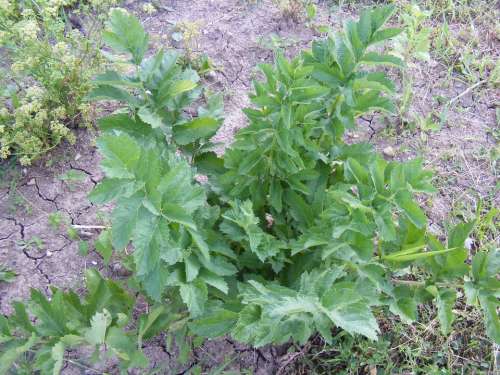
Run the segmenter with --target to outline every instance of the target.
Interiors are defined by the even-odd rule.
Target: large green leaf
[[[118,52],[129,52],[132,56],[132,61],[137,65],[139,65],[143,58],[148,45],[148,36],[138,19],[123,9],[113,9],[110,13],[109,21],[107,25],[109,30],[104,31],[103,36],[105,43]]]
[[[141,120],[148,124],[153,128],[158,128],[162,126],[163,124],[163,120],[161,116],[156,112],[152,109],[147,106],[144,106],[140,107],[137,113]]]
[[[113,247],[118,250],[122,250],[127,246],[131,239],[137,220],[138,215],[144,199],[144,194],[138,193],[130,197],[125,197],[118,200],[115,208],[112,213],[112,239]]]
[[[436,298],[438,311],[438,318],[440,323],[442,334],[446,335],[450,333],[452,328],[452,324],[455,318],[454,314],[452,309],[455,304],[456,296],[457,295],[456,291],[449,289],[442,289],[437,292]]]
[[[99,150],[104,157],[101,163],[101,165],[108,178],[133,178],[133,171],[141,155],[141,150],[135,141],[130,137],[126,135],[115,136],[109,135],[104,135],[98,139],[97,143]]]
[[[375,52],[367,52],[361,59],[361,61],[367,64],[380,65],[385,65],[392,66],[400,68],[404,68],[405,66],[403,61],[398,57],[392,55],[386,54],[388,55],[382,55]]]
[[[205,315],[191,322],[189,325],[190,330],[197,335],[209,338],[214,338],[222,336],[228,333],[233,328],[236,323],[238,316],[235,312],[220,308],[217,308]]]
[[[299,342],[305,342],[315,331],[319,331],[328,342],[331,338],[331,329],[335,324],[351,333],[360,333],[372,339],[376,339],[379,330],[375,319],[366,300],[361,295],[354,284],[349,282],[335,282],[336,278],[341,276],[343,272],[320,271],[315,269],[315,272],[301,274],[300,291],[298,291],[271,283],[264,285],[256,281],[250,281],[239,286],[241,293],[242,302],[247,306],[240,314],[237,324],[233,329],[232,334],[236,339],[259,346],[272,342],[279,343],[288,341],[290,337]]]
[[[403,212],[410,221],[418,228],[422,228],[427,224],[427,219],[424,213],[411,197],[410,193],[403,191],[401,191],[396,194],[395,199],[398,206]]]
[[[485,328],[488,335],[497,345],[500,345],[500,320],[497,312],[500,304],[495,296],[480,295],[479,298],[481,306],[484,316]]]
[[[333,285],[322,298],[321,302],[327,310],[326,314],[336,325],[344,329],[348,332],[361,334],[376,341],[379,330],[377,322],[365,300],[359,294],[354,284],[349,282],[340,282]]]
[[[186,145],[194,142],[201,138],[208,138],[215,134],[220,125],[219,121],[213,118],[209,117],[199,117],[187,123],[182,124],[178,125],[173,128],[174,137],[176,142],[181,145]]]
[[[101,84],[91,90],[87,96],[87,99],[92,101],[103,100],[114,100],[124,102],[133,107],[140,105],[140,101],[132,95],[127,91],[121,88],[105,84]]]
[[[85,335],[86,340],[92,345],[102,345],[105,341],[106,331],[108,327],[111,323],[111,316],[109,312],[105,309],[101,312],[96,312],[92,318],[90,323],[91,325]]]
[[[205,304],[206,304],[208,297],[208,293],[206,284],[200,280],[195,280],[194,282],[181,285],[179,291],[182,299],[187,306],[190,313],[193,317],[199,316],[203,313]]]

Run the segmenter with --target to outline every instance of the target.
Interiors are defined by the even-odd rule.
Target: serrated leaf
[[[147,295],[149,296],[155,301],[160,302],[161,298],[167,284],[168,279],[171,275],[166,267],[160,262],[158,262],[157,267],[152,270],[148,273],[139,278],[142,283]]]
[[[387,55],[382,55],[375,52],[367,52],[361,59],[361,61],[367,64],[376,65],[385,65],[392,66],[400,68],[404,68],[405,66],[404,62],[399,58],[395,56],[386,54]]]
[[[385,193],[385,174],[386,162],[382,159],[378,159],[369,165],[370,176],[373,184],[377,192],[381,194]]]
[[[359,162],[352,158],[348,158],[344,165],[345,176],[349,179],[353,178],[355,183],[362,184],[366,184],[368,180],[368,172]]]
[[[457,293],[453,290],[449,289],[440,289],[438,293],[436,298],[438,311],[438,318],[440,323],[441,331],[443,335],[447,335],[451,331],[453,320],[454,322],[455,317],[452,309],[455,303]]]
[[[208,338],[216,338],[227,334],[233,327],[235,325],[238,318],[238,314],[228,310],[220,308],[211,311],[209,315],[205,315],[189,323],[189,327],[192,332],[197,335]]]
[[[187,123],[182,124],[178,125],[173,128],[174,137],[176,142],[181,145],[186,145],[194,142],[201,138],[208,138],[215,134],[220,125],[219,121],[213,118],[209,117],[199,117]]]
[[[395,89],[395,85],[391,80],[387,78],[385,74],[381,72],[377,72],[373,73],[369,73],[354,80],[353,85],[354,90],[362,90],[371,89],[389,93],[389,94],[394,93]]]
[[[404,297],[402,298],[396,298],[394,302],[390,306],[391,312],[400,316],[402,320],[408,323],[414,322],[417,318],[417,305],[415,299],[411,297]]]
[[[403,30],[404,29],[398,28],[387,28],[385,29],[376,31],[372,36],[370,39],[370,44],[373,44],[381,42],[394,37],[400,34]]]
[[[148,125],[144,123],[137,117],[131,118],[129,117],[128,113],[117,113],[101,118],[98,122],[99,127],[104,133],[115,134],[118,132],[127,134],[139,142],[150,144],[152,140],[153,142],[155,137],[153,129]]]
[[[499,305],[498,299],[493,296],[488,296],[479,294],[479,298],[480,304],[483,311],[486,332],[489,337],[498,345],[500,345],[500,320],[497,311]]]
[[[180,287],[180,294],[183,301],[187,306],[190,313],[193,317],[199,316],[203,313],[205,304],[208,298],[208,291],[206,285],[203,281],[198,279],[191,283],[183,284]]]
[[[13,305],[15,313],[9,319],[19,327],[30,333],[35,333],[35,328],[32,323],[26,310],[26,305],[18,301],[13,301]]]
[[[344,41],[341,36],[337,36],[335,42],[335,48],[334,52],[335,59],[342,71],[343,77],[348,77],[351,73],[354,67],[355,62],[354,57],[351,50],[347,47]]]
[[[71,302],[75,309],[82,312],[85,316],[87,320],[90,320],[95,313],[105,309],[114,315],[120,313],[128,312],[133,302],[130,296],[115,282],[109,279],[103,279],[101,275],[94,269],[88,269],[85,274],[87,290],[83,306],[78,299]]]
[[[392,213],[389,211],[383,211],[381,210],[375,214],[374,219],[380,234],[381,239],[384,241],[391,242],[396,240],[396,228],[393,221],[392,217]]]
[[[162,126],[163,124],[163,120],[161,116],[153,110],[150,108],[146,106],[141,106],[143,107],[140,107],[137,113],[140,119],[151,126],[153,128],[158,128]]]
[[[90,327],[85,334],[86,340],[92,345],[100,345],[104,343],[106,334],[106,330],[111,323],[111,316],[109,312],[105,309],[103,309],[102,312],[97,312],[92,318],[90,322],[91,326]]]
[[[129,52],[132,56],[132,61],[138,65],[142,60],[148,44],[148,36],[138,19],[123,9],[113,9],[110,13],[108,26],[109,30],[103,33],[103,39],[105,43],[118,52]]]
[[[133,178],[133,170],[139,160],[141,151],[138,145],[131,137],[124,135],[117,136],[105,135],[100,137],[97,141],[98,148],[104,158],[101,163],[102,168],[109,178]]]
[[[189,228],[188,231],[190,234],[194,243],[200,251],[205,260],[209,260],[210,258],[209,247],[202,235],[196,231],[196,228]]]
[[[427,224],[427,219],[424,213],[411,197],[410,193],[401,191],[396,194],[395,199],[398,206],[403,212],[410,221],[418,228],[422,228]]]
[[[370,10],[371,26],[372,33],[373,33],[380,29],[394,13],[396,9],[395,5],[390,4],[376,7]]]
[[[105,230],[100,233],[100,234],[98,238],[95,243],[95,247],[97,252],[103,257],[104,264],[108,265],[113,251],[111,239],[111,231],[109,230]]]
[[[112,241],[113,247],[117,250],[123,250],[131,240],[132,234],[136,225],[138,214],[143,202],[143,195],[139,193],[131,197],[127,198],[122,198],[118,201],[116,206],[112,213]]]
[[[423,246],[419,246],[415,248],[414,247],[414,251],[403,250],[399,252],[392,253],[388,255],[383,256],[382,259],[389,261],[398,262],[404,262],[427,258],[432,257],[439,255],[444,255],[448,253],[459,253],[461,250],[456,248],[422,252],[418,251],[423,248]]]
[[[204,270],[200,275],[200,279],[201,279],[207,284],[217,289],[226,294],[228,293],[229,288],[227,283],[224,279],[224,278],[218,275]],[[235,270],[234,274],[237,271]]]
[[[199,172],[200,173],[211,176],[216,176],[221,174],[225,172],[224,163],[224,159],[220,158],[213,152],[205,152],[195,156],[193,163],[196,167]]]
[[[279,214],[282,210],[283,190],[280,180],[276,179],[272,179],[269,192],[271,205]]]
[[[51,353],[51,357],[54,362],[53,369],[52,373],[54,374],[52,375],[57,375],[61,372],[64,362],[64,357],[65,349],[64,344],[62,341],[58,341],[52,348]]]
[[[187,282],[191,282],[197,278],[201,265],[196,256],[192,255],[186,258],[185,259],[185,266],[186,280]]]
[[[31,288],[31,302],[32,300],[31,311],[38,317],[39,321],[36,327],[37,334],[51,336],[64,336],[67,332],[66,321],[66,317],[62,300],[62,293],[59,291],[55,292],[50,302],[40,291]]]
[[[117,198],[121,195],[124,194],[133,187],[133,182],[122,179],[119,179],[107,178],[102,181],[89,193],[88,198],[91,202],[98,204],[104,204],[112,201]]]
[[[160,248],[155,240],[161,224],[162,219],[152,214],[142,207],[138,212],[136,224],[133,236],[133,243],[135,250],[133,254],[136,266],[137,275],[144,276],[157,270],[160,257]]]
[[[169,324],[172,319],[172,314],[163,306],[158,306],[154,308],[149,313],[140,317],[139,322],[138,342],[141,343],[143,339],[148,339],[155,336]]]
[[[97,75],[94,80],[99,86],[101,85],[118,86],[130,88],[140,88],[141,86],[140,82],[136,81],[137,80],[132,80],[125,76],[120,75],[117,71],[109,71],[109,70],[104,73]]]
[[[98,86],[94,88],[87,94],[86,99],[91,101],[106,100],[111,100],[122,101],[126,103],[132,107],[136,107],[140,105],[139,100],[132,95],[127,91],[121,88],[103,84]]]
[[[361,334],[373,340],[377,340],[377,336],[380,331],[376,320],[366,303],[359,295],[352,283],[344,282],[334,284],[332,288],[322,297],[321,301],[328,311],[327,315],[335,324],[350,333],[356,333]]]
[[[181,81],[176,81],[170,89],[170,90],[169,94],[173,97],[181,94],[185,92],[193,90],[197,86],[196,82],[188,80],[179,80]]]
[[[106,344],[113,353],[123,362],[122,367],[129,368],[145,368],[148,364],[148,360],[141,351],[137,349],[136,345],[135,338],[125,333],[120,329],[116,327],[110,327],[106,339]]]

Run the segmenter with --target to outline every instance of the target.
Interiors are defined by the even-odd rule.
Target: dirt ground
[[[13,283],[0,283],[0,312],[9,314],[11,300],[28,298],[30,288],[42,288],[49,294],[49,285],[79,288],[86,267],[97,267],[106,275],[120,278],[120,271],[115,265],[105,266],[91,245],[87,256],[80,256],[79,242],[70,238],[64,228],[70,225],[103,225],[107,210],[95,206],[85,198],[102,176],[99,166],[99,158],[94,145],[95,133],[80,130],[77,146],[64,145],[29,168],[11,170],[0,186],[0,263],[15,271],[17,275]],[[409,68],[413,79],[413,100],[409,112],[416,114],[440,113],[448,101],[452,100],[445,125],[440,130],[424,134],[397,123],[395,118],[382,119],[376,116],[360,119],[359,131],[348,133],[354,141],[367,140],[389,158],[406,159],[421,156],[428,167],[434,170],[439,193],[424,202],[435,232],[442,233],[453,215],[468,218],[480,198],[492,207],[500,205],[497,167],[489,152],[497,147],[499,130],[496,115],[499,98],[497,91],[486,82],[468,91],[472,84],[459,75],[449,74],[449,65],[433,60]],[[226,119],[215,140],[228,144],[236,130],[245,126],[246,120],[241,109],[249,105],[248,96],[257,63],[273,61],[273,51],[265,45],[270,35],[278,35],[284,43],[287,55],[292,56],[300,50],[308,47],[317,34],[303,22],[298,23],[285,19],[272,0],[264,0],[254,3],[241,0],[164,0],[153,15],[148,15],[142,11],[143,1],[128,1],[123,5],[141,18],[156,48],[172,46],[169,38],[176,23],[183,21],[198,22],[200,33],[194,53],[207,53],[218,69],[205,80],[211,90],[224,93]],[[237,360],[228,367],[240,371],[247,367],[261,373],[275,373],[283,363],[283,357],[274,349],[252,350],[226,340],[206,344],[196,351],[194,361],[183,367],[165,369],[165,373],[180,373],[197,363],[208,369],[224,362],[224,357],[236,355]],[[340,11],[321,1],[315,23],[337,27],[348,18],[356,16],[362,6],[344,6]],[[145,349],[153,364],[170,363],[170,355],[158,340]],[[489,35],[478,48],[489,49],[494,59],[499,57],[499,40]],[[98,234],[98,230],[78,227],[80,238],[92,242]],[[49,217],[58,211],[67,223],[54,230]],[[61,177],[72,169],[80,176],[76,181],[68,181]],[[445,104],[436,100],[437,96],[446,98]]]

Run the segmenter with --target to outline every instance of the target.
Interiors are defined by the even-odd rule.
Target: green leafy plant
[[[125,75],[115,71],[109,71],[97,77],[95,81],[95,87],[87,97],[92,100],[117,100],[126,104],[133,115],[135,122],[147,124],[143,126],[132,124],[127,119],[121,127],[120,123],[128,116],[122,116],[103,125],[104,129],[117,126],[122,130],[136,133],[142,131],[145,138],[153,134],[160,140],[166,137],[168,143],[174,144],[190,154],[201,153],[211,146],[208,140],[218,129],[222,121],[222,96],[214,96],[207,98],[207,106],[198,108],[198,115],[194,118],[186,116],[184,109],[193,104],[200,96],[202,91],[197,85],[199,78],[197,73],[191,69],[182,69],[179,63],[179,55],[172,51],[160,51],[155,55],[145,60],[144,56],[148,47],[148,36],[137,19],[123,10],[115,9],[110,14],[108,29],[104,34],[104,41],[117,53],[126,53],[129,57],[128,63],[134,67],[132,75]]]
[[[86,272],[87,291],[82,299],[74,291],[66,292],[53,288],[50,301],[38,290],[31,290],[31,299],[27,305],[20,302],[13,303],[15,313],[7,318],[0,316],[0,353],[0,374],[6,374],[11,367],[24,368],[27,372],[38,371],[43,374],[58,374],[65,363],[85,368],[91,364],[102,360],[106,356],[120,359],[120,369],[144,367],[147,361],[140,349],[140,341],[154,332],[153,322],[155,317],[143,315],[140,319],[141,325],[136,329],[125,329],[131,318],[133,299],[114,281],[103,279],[94,269]],[[76,356],[68,351],[80,350],[84,348],[91,348],[91,355],[85,357],[82,352]]]
[[[2,67],[0,86],[0,159],[15,156],[22,165],[27,165],[58,145],[63,139],[73,144],[77,139],[72,129],[79,125],[89,125],[92,118],[92,108],[83,100],[90,87],[91,77],[98,71],[101,62],[98,35],[101,24],[101,16],[109,6],[109,1],[97,2],[81,6],[79,10],[82,14],[93,13],[92,22],[85,25],[86,35],[81,32],[82,26],[79,21],[74,24],[69,19],[79,19],[76,11],[71,16],[67,12],[77,1],[54,2],[50,1],[27,2],[23,1],[10,1],[0,3],[0,44],[5,62]],[[94,37],[97,43],[92,42],[88,37]]]
[[[438,238],[427,231],[427,218],[414,196],[433,192],[431,173],[423,168],[421,160],[388,163],[367,144],[346,144],[343,140],[344,129],[355,127],[356,117],[371,111],[396,111],[391,99],[395,87],[383,72],[365,69],[365,65],[404,65],[395,55],[374,53],[369,47],[398,34],[399,30],[383,27],[394,8],[387,6],[363,12],[358,22],[347,22],[344,31],[313,44],[313,48],[290,61],[278,54],[275,64],[260,66],[266,81],[254,81],[253,107],[245,110],[250,125],[237,133],[235,141],[220,158],[209,148],[205,139],[213,133],[195,125],[198,118],[214,118],[219,125],[220,110],[198,110],[198,117],[186,118],[183,111],[195,89],[190,70],[187,74],[166,51],[143,61],[148,37],[136,19],[123,12],[112,14],[107,41],[116,51],[128,52],[135,71],[131,77],[109,72],[97,79],[93,97],[125,101],[129,107],[101,120],[102,136],[96,141],[102,157],[101,166],[106,176],[88,197],[97,204],[114,203],[110,227],[97,241],[106,262],[115,255],[133,272],[128,284],[144,294],[147,302],[155,307],[148,316],[139,319],[138,330],[128,333],[140,348],[142,340],[164,330],[174,337],[184,360],[187,353],[186,336],[214,338],[226,335],[254,347],[291,342],[305,343],[315,334],[331,345],[339,334],[360,335],[374,341],[380,337],[379,316],[397,317],[406,324],[418,319],[419,304],[435,303],[442,333],[447,334],[453,329],[454,317],[453,308],[460,290],[464,291],[466,302],[483,310],[486,334],[495,342],[500,342],[500,324],[497,313],[500,282],[497,277],[500,255],[499,250],[478,250],[471,258],[464,244],[478,220],[458,224],[449,231],[447,238]],[[110,299],[110,321],[102,308],[95,308],[76,325],[83,332],[100,332],[98,343],[107,343],[109,326],[123,330],[111,306],[125,298]],[[124,358],[123,368],[144,366],[141,353]],[[26,335],[15,353],[24,353],[33,344]],[[50,349],[52,362],[61,363],[61,348]],[[95,314],[105,323],[103,329],[92,329]],[[43,351],[66,342],[57,336]],[[19,326],[14,316],[12,326]]]
[[[375,340],[379,332],[375,313],[393,313],[407,323],[417,319],[417,304],[435,300],[443,332],[449,332],[453,322],[452,308],[457,294],[457,282],[466,279],[470,303],[478,301],[484,311],[487,331],[494,340],[498,340],[498,317],[492,313],[497,302],[492,292],[497,283],[489,271],[479,272],[467,265],[464,243],[475,222],[460,224],[453,229],[444,244],[426,231],[427,217],[415,201],[414,194],[432,193],[431,174],[423,169],[421,161],[386,162],[366,144],[345,145],[342,139],[345,128],[355,127],[355,117],[370,111],[378,110],[394,112],[395,108],[390,98],[395,86],[382,72],[363,71],[363,65],[404,66],[399,58],[370,51],[371,46],[398,34],[400,30],[382,27],[393,12],[393,7],[382,7],[362,14],[359,22],[347,22],[344,32],[315,43],[311,50],[290,61],[278,55],[275,66],[261,65],[266,82],[254,82],[255,92],[251,97],[254,107],[244,110],[251,124],[237,133],[235,141],[220,159],[210,152],[196,155],[175,154],[143,134],[152,131],[154,124],[137,126],[137,117],[113,116],[103,120],[101,127],[115,132],[103,136],[98,143],[103,157],[102,165],[107,177],[90,196],[95,203],[116,201],[111,233],[113,247],[119,251],[132,243],[135,278],[153,300],[183,301],[190,316],[189,330],[198,336],[215,337],[228,333],[239,341],[257,346],[291,340],[303,343],[316,331],[329,343],[334,326]],[[208,175],[208,182],[202,185],[195,184],[188,160],[198,172]],[[489,264],[495,264],[496,252],[475,255]],[[169,144],[181,144],[174,128]],[[411,274],[421,275],[416,281]]]
[[[10,269],[3,265],[0,265],[0,282],[5,282],[9,283],[13,281],[14,281],[15,277],[16,277],[16,273]]]

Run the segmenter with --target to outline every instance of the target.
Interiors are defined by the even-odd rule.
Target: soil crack
[[[75,170],[77,170],[87,175],[92,183],[94,184],[94,186],[98,184],[98,181],[95,180],[92,173],[88,171],[83,168],[74,166],[72,163],[69,163],[70,167]]]
[[[34,185],[36,189],[38,196],[43,200],[53,203],[57,210],[59,210],[58,204],[57,204],[56,200],[58,196],[57,194],[54,198],[52,198],[46,197],[41,191],[37,181],[35,177],[34,180]]]
[[[14,222],[14,225],[19,227],[19,232],[23,240],[25,237],[25,228],[28,226],[26,226],[13,217],[5,217],[4,219],[8,220],[9,221]],[[10,238],[10,235],[9,236]]]

